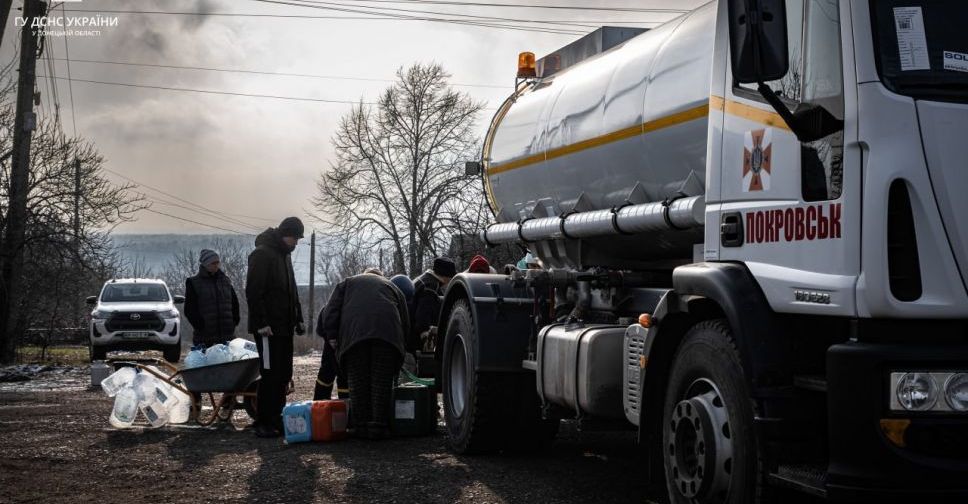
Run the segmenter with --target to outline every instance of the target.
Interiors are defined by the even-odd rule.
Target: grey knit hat
[[[218,253],[212,250],[208,249],[202,249],[200,253],[199,260],[199,265],[206,266],[216,261],[220,260]]]

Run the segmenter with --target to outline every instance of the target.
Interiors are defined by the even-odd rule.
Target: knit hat
[[[390,280],[404,295],[404,296],[408,301],[412,299],[415,292],[415,288],[413,283],[407,276],[400,274],[393,276]]]
[[[471,260],[468,268],[468,272],[473,273],[490,273],[490,267],[489,263],[486,258],[481,255],[476,255]]]
[[[202,249],[199,256],[199,264],[202,266],[207,266],[212,263],[220,260],[218,253],[212,250],[208,249]]]
[[[448,257],[438,257],[434,259],[432,272],[441,277],[450,278],[456,275],[457,271],[455,262]]]
[[[280,235],[284,237],[289,236],[289,237],[304,238],[304,226],[300,219],[296,217],[286,217],[280,224],[277,229]]]

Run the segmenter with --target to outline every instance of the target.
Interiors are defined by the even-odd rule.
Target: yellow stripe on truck
[[[778,114],[717,96],[711,96],[709,102],[703,105],[644,123],[564,146],[526,157],[488,167],[487,174],[494,175],[537,163],[652,132],[708,116],[710,109],[716,110],[755,122],[789,131],[789,128]]]
[[[493,175],[512,170],[539,162],[571,154],[662,129],[708,116],[708,103],[703,105],[651,121],[557,148],[540,153],[497,165],[490,166],[487,173]]]

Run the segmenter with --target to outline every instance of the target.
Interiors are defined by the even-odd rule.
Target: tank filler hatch
[[[644,28],[618,27],[604,26],[561,48],[539,59],[536,63],[537,77],[545,78],[572,66],[584,60],[607,51],[648,30]]]

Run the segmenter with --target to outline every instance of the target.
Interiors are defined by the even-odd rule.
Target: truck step
[[[768,478],[770,483],[774,485],[795,490],[823,498],[826,498],[826,472],[824,464],[799,463],[779,466],[776,472],[769,474]]]
[[[799,375],[794,377],[794,385],[799,388],[819,392],[827,392],[827,382],[825,377],[821,375]]]

